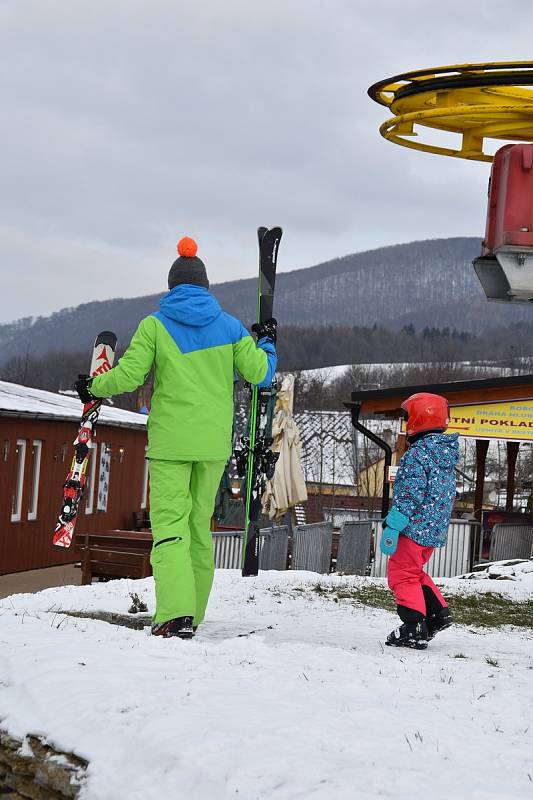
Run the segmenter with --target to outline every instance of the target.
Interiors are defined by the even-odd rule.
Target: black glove
[[[277,320],[272,317],[261,323],[256,323],[252,326],[252,330],[257,336],[257,340],[266,339],[275,345],[277,338]]]
[[[90,386],[92,382],[92,378],[86,374],[80,374],[77,381],[74,384],[74,388],[78,394],[81,401],[85,404],[92,402],[95,398],[90,391]]]

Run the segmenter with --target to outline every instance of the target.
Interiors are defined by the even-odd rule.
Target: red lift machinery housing
[[[489,184],[487,220],[481,255],[473,263],[478,277],[489,300],[520,303],[533,302],[533,144],[511,144],[500,148],[494,157]]]

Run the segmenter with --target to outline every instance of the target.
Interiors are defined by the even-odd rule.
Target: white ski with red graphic
[[[90,454],[90,446],[93,439],[102,401],[101,399],[96,399],[84,405],[78,434],[74,442],[75,453],[64,486],[62,507],[53,537],[53,544],[60,547],[70,547],[72,540],[80,503],[83,493]],[[117,339],[116,335],[109,331],[102,331],[96,338],[91,362],[90,375],[94,376],[105,373],[112,368],[116,351]]]

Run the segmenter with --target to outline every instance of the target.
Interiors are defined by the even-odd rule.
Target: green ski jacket
[[[148,423],[148,458],[175,461],[214,461],[227,460],[231,454],[233,413],[233,387],[235,370],[249,383],[261,386],[271,384],[277,363],[274,345],[266,340],[255,341],[239,321],[222,310],[217,300],[204,288],[183,283],[171,291],[160,301],[160,311],[142,320],[135,333],[127,350],[113,369],[92,379],[90,390],[95,397],[106,397],[134,390],[143,384],[153,365],[155,372],[154,388]]]

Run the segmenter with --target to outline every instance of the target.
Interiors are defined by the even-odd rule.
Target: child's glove
[[[380,541],[380,549],[383,554],[387,556],[391,556],[396,551],[400,532],[396,529],[390,528],[384,524]]]
[[[394,507],[389,513],[384,521],[383,526],[382,535],[380,541],[380,549],[383,554],[389,556],[393,554],[396,550],[400,533],[409,523],[409,518],[404,515],[396,509]]]

